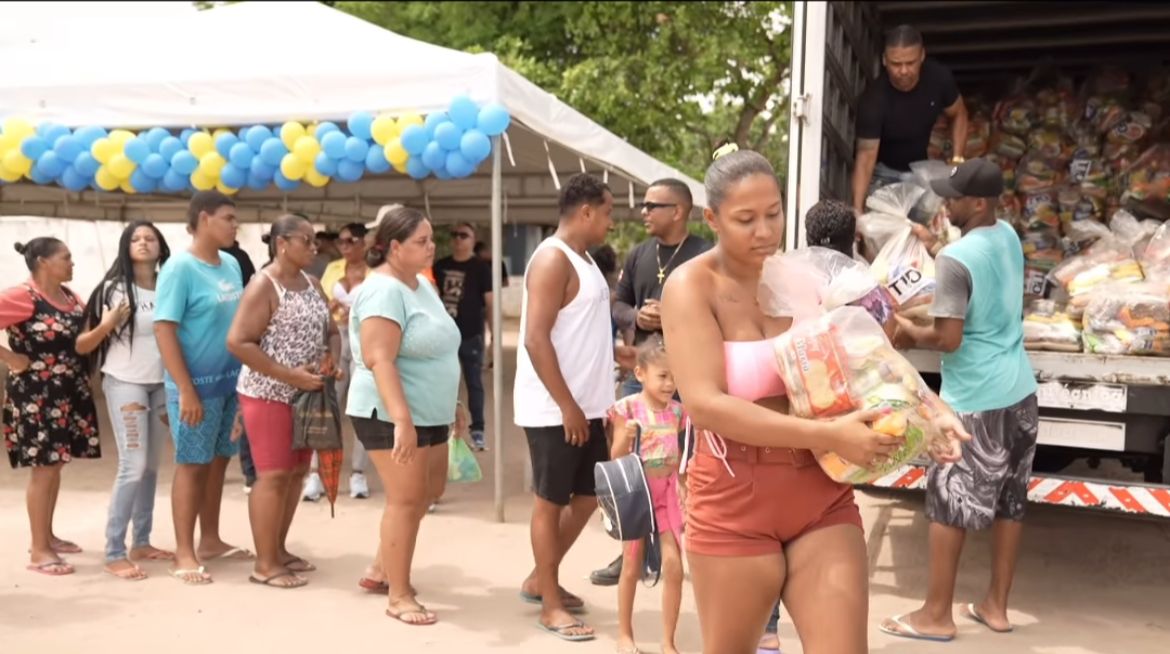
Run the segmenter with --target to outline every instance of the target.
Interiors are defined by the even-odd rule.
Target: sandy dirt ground
[[[328,503],[302,504],[291,534],[291,549],[319,566],[307,588],[286,592],[247,583],[248,562],[211,563],[215,584],[192,589],[167,576],[167,564],[144,564],[152,578],[136,584],[101,574],[104,525],[117,454],[108,431],[102,436],[106,455],[101,461],[73,463],[66,468],[55,528],[60,536],[79,542],[87,552],[69,558],[78,567],[75,576],[53,578],[26,572],[27,525],[24,507],[25,471],[0,471],[0,652],[11,654],[146,652],[338,652],[361,651],[432,652],[510,651],[524,653],[611,652],[616,634],[616,589],[590,586],[587,574],[612,559],[618,549],[595,521],[563,564],[562,581],[589,603],[586,618],[600,634],[594,643],[565,643],[536,630],[537,608],[520,602],[517,587],[532,565],[528,531],[529,502],[523,488],[525,448],[522,432],[510,426],[504,432],[507,523],[496,523],[492,505],[492,453],[481,455],[486,479],[479,484],[450,487],[443,506],[423,522],[415,563],[415,585],[442,622],[434,627],[409,627],[382,616],[385,600],[358,590],[356,582],[375,547],[383,496],[378,489],[370,500],[339,499],[336,518],[330,519]],[[871,570],[870,651],[890,653],[947,652],[953,653],[1120,654],[1166,652],[1170,641],[1170,525],[1040,507],[1030,514],[1011,615],[1018,629],[1011,635],[997,635],[959,618],[959,638],[947,645],[903,641],[878,632],[880,618],[915,608],[925,589],[927,524],[923,517],[921,495],[859,495],[866,528]],[[233,544],[251,546],[239,465],[232,464],[224,500],[222,534]],[[972,537],[964,554],[957,601],[976,600],[986,581],[989,562],[988,537]],[[634,624],[642,651],[659,652],[659,589],[640,589]],[[155,517],[155,545],[174,547],[169,501],[170,465],[162,472]],[[695,605],[686,589],[677,643],[684,652],[701,652]],[[785,653],[802,652],[790,620],[780,627]],[[510,424],[510,397],[505,395],[505,426]],[[514,348],[514,332],[504,345]]]

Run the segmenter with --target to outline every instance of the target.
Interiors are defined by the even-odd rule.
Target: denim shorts
[[[194,427],[181,421],[178,397],[168,397],[167,409],[175,450],[176,464],[209,464],[216,457],[231,458],[238,452],[238,444],[231,441],[231,433],[238,409],[238,397],[234,393],[226,397],[210,398],[201,398],[203,413],[203,421]]]

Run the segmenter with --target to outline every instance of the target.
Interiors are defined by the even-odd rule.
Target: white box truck
[[[850,201],[856,105],[863,88],[880,71],[883,30],[909,23],[923,34],[927,54],[952,70],[961,90],[1001,77],[1025,74],[1039,63],[1049,63],[1077,73],[1104,62],[1143,66],[1165,64],[1170,57],[1170,4],[1114,2],[983,2],[926,0],[918,2],[794,2],[789,171],[787,190],[788,244],[804,244],[802,217],[812,204],[827,197]],[[1041,425],[1035,469],[1028,496],[1034,502],[1170,519],[1170,358],[1101,356],[1089,354],[1030,352],[1040,386]],[[925,484],[925,466],[911,464],[875,482],[875,487],[919,489]],[[915,350],[907,356],[930,383],[938,384],[939,355]],[[1099,463],[1108,460],[1122,463],[1106,475]]]

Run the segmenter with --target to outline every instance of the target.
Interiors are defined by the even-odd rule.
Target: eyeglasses
[[[294,233],[289,235],[285,238],[289,240],[294,239],[298,239],[302,241],[306,246],[312,245],[316,246],[316,238],[313,236],[309,236],[304,234]]]
[[[455,231],[450,233],[451,238],[459,240],[470,239],[474,237],[471,234],[464,232]]]
[[[637,204],[636,207],[639,211],[644,211],[648,213],[660,208],[672,208],[678,205],[675,203],[659,203],[646,201]]]
[[[341,237],[335,240],[339,245],[346,246],[350,246],[358,244],[363,242],[365,240],[363,238],[351,237]]]

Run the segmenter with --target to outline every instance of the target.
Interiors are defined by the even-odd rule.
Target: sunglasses
[[[645,201],[637,204],[636,208],[640,211],[652,212],[660,208],[672,208],[678,205],[675,203],[660,203]]]
[[[340,245],[347,245],[345,246],[355,245],[363,242],[365,240],[363,238],[351,237],[341,237],[336,239],[336,242]]]
[[[459,240],[470,239],[474,237],[471,234],[464,232],[455,231],[450,233],[451,238]]]

